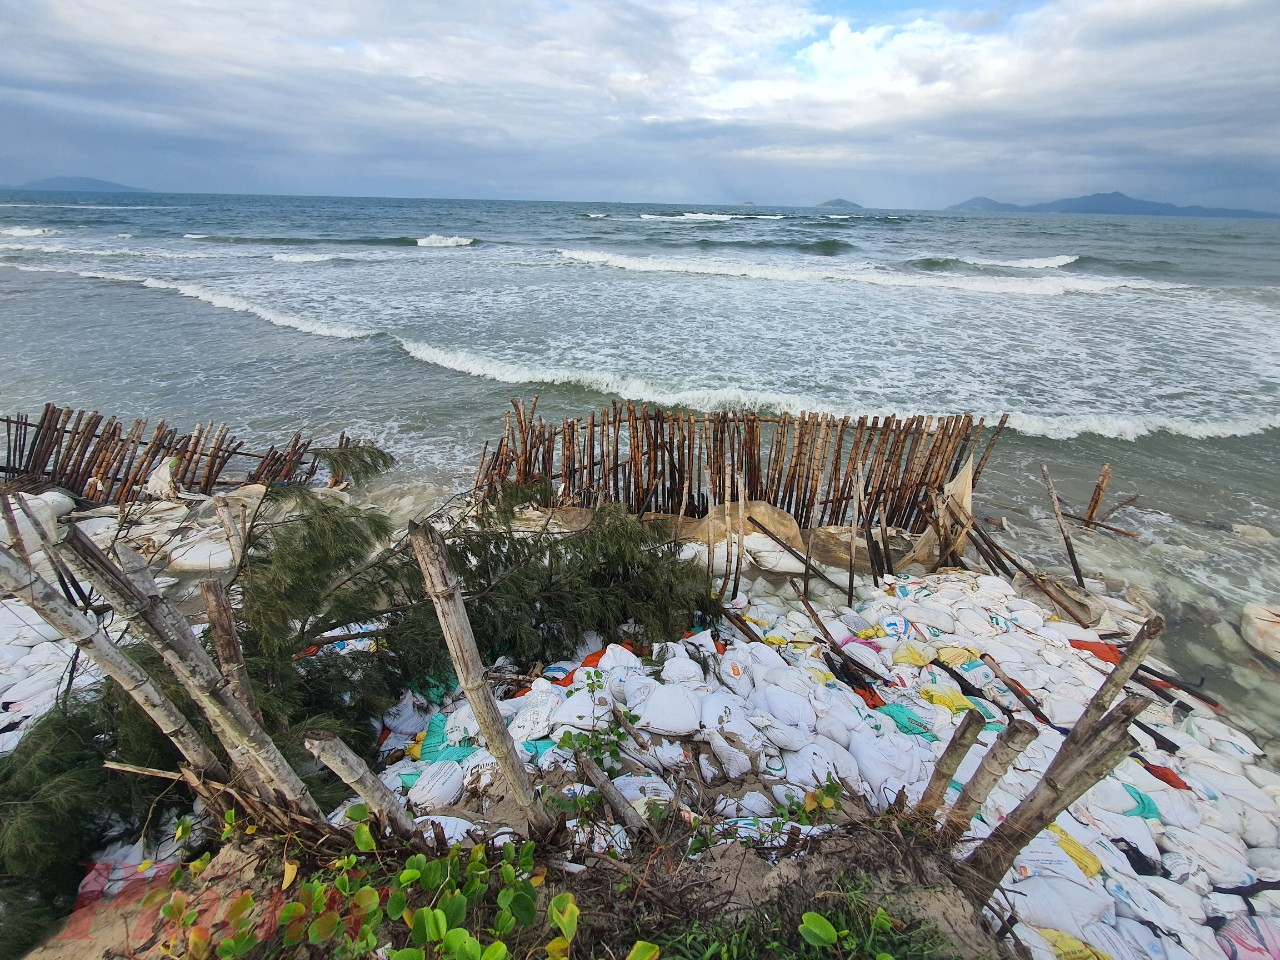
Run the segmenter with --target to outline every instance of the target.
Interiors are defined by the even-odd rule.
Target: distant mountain
[[[1173,204],[1132,198],[1117,192],[1057,200],[1046,203],[1022,206],[998,202],[985,197],[976,197],[962,203],[947,207],[945,211],[972,212],[1012,211],[1031,213],[1064,213],[1202,217],[1280,219],[1280,214],[1249,210],[1192,206],[1178,206]]]
[[[818,207],[827,207],[847,209],[864,209],[861,205],[845,199],[833,199],[817,204]]]
[[[28,182],[11,189],[41,191],[63,191],[107,193],[150,193],[147,189],[86,177],[52,177]]]

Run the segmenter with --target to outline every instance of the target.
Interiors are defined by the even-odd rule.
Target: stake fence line
[[[562,505],[592,506],[603,502],[621,503],[630,513],[653,512],[700,517],[719,504],[744,499],[767,502],[790,513],[802,527],[847,525],[859,498],[858,471],[862,471],[860,524],[882,521],[918,534],[928,527],[933,495],[958,473],[972,453],[975,457],[974,484],[1008,418],[1006,414],[982,448],[984,420],[966,415],[840,418],[818,413],[772,416],[736,411],[701,413],[619,401],[586,417],[550,422],[536,416],[537,398],[530,403],[513,399],[501,437],[483,451],[473,487],[477,493],[493,493],[503,484],[552,483]]]
[[[297,432],[283,449],[272,446],[262,453],[247,452],[224,423],[197,424],[192,433],[180,435],[162,419],[148,430],[149,422],[140,418],[129,425],[114,417],[105,418],[97,411],[74,410],[49,403],[37,419],[25,414],[0,416],[5,443],[0,463],[0,483],[25,488],[47,483],[62,487],[86,500],[103,505],[118,505],[136,500],[153,469],[166,460],[173,459],[173,480],[185,490],[211,496],[232,461],[244,470],[244,483],[275,483],[311,480],[319,465],[310,451],[312,441]]]

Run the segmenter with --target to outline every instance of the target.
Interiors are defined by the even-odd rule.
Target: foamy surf
[[[11,227],[0,227],[0,235],[23,238],[24,237],[52,236],[60,233],[56,229],[44,227],[28,227],[15,226]]]
[[[296,254],[278,253],[272,255],[272,259],[277,262],[296,263],[314,263],[325,262],[339,259],[338,254]]]
[[[444,236],[433,234],[416,240],[417,245],[421,247],[459,247],[472,245],[476,239],[459,236]]]
[[[1048,277],[989,277],[943,274],[916,274],[876,268],[864,263],[864,269],[816,269],[718,261],[652,257],[646,258],[592,251],[562,249],[558,252],[568,260],[591,265],[638,272],[691,274],[786,282],[847,282],[886,287],[943,288],[990,294],[1016,294],[1036,296],[1059,296],[1071,293],[1100,294],[1123,289],[1164,290],[1179,288],[1184,285],[1128,278]]]
[[[1050,269],[1063,267],[1077,261],[1079,257],[1074,254],[1054,257],[1001,260],[963,257],[958,258],[961,262],[981,266],[991,266],[1015,269]]]

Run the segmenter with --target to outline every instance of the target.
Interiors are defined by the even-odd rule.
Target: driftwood
[[[410,525],[409,536],[424,576],[427,591],[434,601],[439,622],[464,694],[475,715],[478,727],[506,780],[511,793],[535,832],[545,834],[554,829],[554,822],[537,796],[521,761],[517,756],[514,743],[484,678],[485,672],[463,602],[461,588],[452,567],[443,538],[432,526],[414,523]]]
[[[1064,519],[1062,510],[1046,463],[1041,463],[1041,470],[1046,486],[1057,523],[1066,548],[1067,553],[1077,584],[1083,589],[1085,585],[1084,578]]]
[[[263,719],[250,683],[247,669],[235,625],[232,607],[221,581],[214,579],[206,579],[199,584],[208,619],[209,628],[222,673],[230,682],[233,693],[249,712],[257,723],[261,726]]]
[[[329,731],[311,730],[306,733],[304,743],[307,750],[357,793],[377,816],[382,824],[401,837],[410,837],[414,832],[414,826],[400,801],[382,781],[372,774],[363,760],[358,756],[336,735]]]

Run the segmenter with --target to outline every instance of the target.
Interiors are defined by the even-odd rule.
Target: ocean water
[[[538,397],[547,416],[577,415],[618,396],[700,409],[824,410],[838,414],[1011,413],[1011,422],[977,494],[980,512],[1009,519],[1011,545],[1051,565],[1065,562],[1038,472],[1044,460],[1069,505],[1083,506],[1102,462],[1113,464],[1112,503],[1137,492],[1139,501],[1113,518],[1142,539],[1077,535],[1082,561],[1138,582],[1172,620],[1163,655],[1245,715],[1263,738],[1278,734],[1274,675],[1230,637],[1247,600],[1280,599],[1280,221],[539,202],[0,192],[0,411],[36,410],[46,400],[174,421],[227,420],[241,438],[266,443],[300,430],[330,439],[341,429],[382,442],[402,459],[387,494],[414,484],[438,492],[468,484],[484,441],[497,435],[509,396]]]

